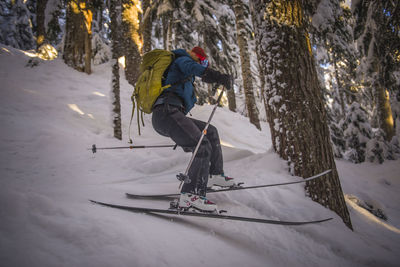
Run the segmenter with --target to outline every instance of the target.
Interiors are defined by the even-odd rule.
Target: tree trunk
[[[140,17],[139,0],[122,0],[122,25],[123,39],[124,43],[123,47],[125,58],[125,62],[126,66],[125,71],[125,75],[128,82],[134,87],[139,75],[139,68],[141,61],[141,52],[143,44],[142,38],[139,30],[140,24]]]
[[[233,89],[228,91],[227,90],[228,106],[230,111],[235,112],[236,112],[237,107],[236,102],[236,98],[234,90]]]
[[[243,84],[245,95],[246,104],[250,121],[253,124],[257,127],[257,129],[261,130],[257,107],[254,95],[252,79],[252,75],[250,65],[250,57],[248,52],[247,33],[245,23],[245,19],[243,9],[243,4],[241,0],[234,0],[234,10],[236,19],[237,37],[240,53],[242,73]]]
[[[384,54],[385,46],[382,42],[385,40],[383,34],[386,33],[378,28],[373,30],[372,34],[375,35],[371,42],[370,46],[373,46],[371,50],[373,59],[372,68],[373,74],[376,78],[374,82],[375,98],[376,103],[379,128],[383,130],[385,134],[385,140],[390,142],[395,134],[394,127],[394,123],[390,103],[389,94],[385,88],[387,76],[389,76],[385,72],[386,65],[385,59],[386,55]],[[383,1],[371,1],[370,7],[374,13],[373,17],[376,24],[384,23],[384,8]]]
[[[70,66],[79,71],[85,72],[89,74],[91,73],[91,35],[92,13],[91,9],[89,7],[89,0],[70,0],[68,3],[67,10],[66,33],[63,58],[65,63]]]
[[[111,32],[112,52],[112,82],[113,106],[113,117],[114,137],[122,141],[121,111],[120,96],[120,85],[119,64],[118,59],[121,55],[120,53],[121,49],[120,40],[121,35],[119,30],[121,23],[121,0],[110,0],[110,13],[111,23],[110,28]]]
[[[264,107],[266,112],[267,113],[267,104],[265,92],[266,88],[266,83],[264,70],[261,63],[260,48],[260,40],[256,38],[255,37],[256,50],[257,64],[257,68],[259,72],[259,77],[261,84],[261,97],[264,104]],[[254,28],[257,23],[257,21],[255,20],[256,14],[253,12],[258,12],[250,8],[250,9],[253,25]],[[266,113],[267,121],[268,119],[268,113],[267,115]]]
[[[332,56],[333,58],[333,62],[335,77],[336,82],[337,86],[337,92],[339,103],[341,108],[341,112],[340,117],[342,120],[345,116],[346,111],[345,109],[344,92],[344,88],[340,80],[338,70],[339,68],[337,64],[337,57],[335,53],[334,52]]]
[[[37,14],[36,13],[37,26],[36,45],[36,49],[38,50],[41,45],[47,42],[46,38],[45,19],[45,11],[48,0],[37,0],[37,6],[36,10]]]
[[[377,104],[378,117],[379,127],[384,131],[385,135],[385,140],[389,142],[390,142],[395,134],[394,126],[394,122],[392,114],[390,102],[389,93],[382,85],[378,84],[377,84],[375,88],[375,92],[376,94],[375,96]]]
[[[305,22],[302,3],[298,0],[276,0],[266,1],[258,0],[252,1],[254,12],[256,16],[256,35],[260,42],[260,54],[268,85],[266,92],[267,110],[274,150],[284,159],[287,160],[290,171],[295,175],[303,177],[308,177],[327,169],[333,169],[327,178],[307,182],[306,190],[312,199],[337,213],[348,227],[352,229],[351,219],[345,202],[334,160],[321,89],[319,84]]]
[[[147,53],[147,52],[151,51],[152,43],[151,45],[152,27],[152,19],[150,0],[141,0],[142,4],[143,16],[142,22],[140,26],[141,28],[141,32],[143,40],[143,54]]]
[[[167,50],[171,50],[172,48],[172,31],[173,17],[172,13],[168,12],[168,16],[167,14],[164,14],[162,18],[163,30],[163,35],[164,49]]]

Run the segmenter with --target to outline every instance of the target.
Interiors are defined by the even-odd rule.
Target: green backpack
[[[144,127],[143,118],[143,113],[151,114],[153,105],[164,89],[171,87],[171,85],[162,86],[163,75],[175,57],[174,53],[166,50],[158,49],[154,49],[144,55],[139,70],[140,74],[131,98],[132,100],[133,106],[129,130],[129,135],[130,143],[132,143],[130,136],[130,128],[134,114],[135,106],[137,110],[138,122],[138,130],[140,135],[139,113],[141,113],[141,118]]]

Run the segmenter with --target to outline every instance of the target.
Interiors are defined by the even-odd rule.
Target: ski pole
[[[175,150],[177,146],[176,144],[174,145],[161,145],[139,146],[135,146],[117,147],[107,147],[97,148],[95,144],[93,144],[91,149],[87,149],[90,150],[92,150],[93,153],[96,153],[98,149],[99,150],[103,150],[116,149],[129,149],[146,148],[156,148],[171,147]]]
[[[202,141],[204,137],[207,133],[207,130],[213,117],[216,110],[223,95],[225,89],[223,86],[222,89],[218,97],[217,102],[214,107],[208,120],[203,130],[199,140],[196,146],[188,165],[186,169],[185,173],[180,173],[177,175],[177,179],[181,182],[179,186],[179,189],[181,189],[183,183],[190,183],[191,181],[188,175],[189,170],[192,164],[200,146]]]

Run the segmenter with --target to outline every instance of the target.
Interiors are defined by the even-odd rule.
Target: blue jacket
[[[179,49],[171,51],[175,54],[175,60],[171,64],[166,78],[163,82],[163,86],[166,85],[176,83],[190,77],[192,78],[186,82],[182,84],[178,84],[166,89],[166,91],[171,91],[178,95],[183,101],[185,109],[185,114],[187,114],[193,107],[197,101],[197,97],[195,95],[193,83],[195,78],[194,75],[199,77],[203,75],[206,68],[198,63],[192,59],[190,55],[183,49]]]

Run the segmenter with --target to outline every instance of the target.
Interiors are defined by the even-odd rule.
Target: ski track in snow
[[[388,161],[381,165],[366,163],[356,165],[338,160],[337,164],[344,193],[372,203],[383,209],[389,220],[384,222],[348,204],[355,232],[348,230],[338,216],[307,198],[302,184],[215,194],[208,197],[234,215],[286,220],[307,220],[334,217],[333,221],[315,225],[290,227],[162,215],[134,213],[103,207],[89,203],[88,199],[126,205],[161,208],[170,206],[167,201],[134,200],[125,198],[125,192],[149,193],[167,193],[179,190],[175,174],[185,171],[190,155],[178,148],[174,151],[169,148],[126,150],[99,150],[94,156],[90,150],[92,144],[102,147],[127,145],[127,132],[131,109],[130,96],[132,89],[125,80],[121,80],[121,98],[124,141],[113,139],[110,80],[111,73],[109,64],[95,66],[92,76],[77,72],[64,65],[61,59],[41,63],[35,68],[25,67],[29,58],[24,52],[1,45],[0,50],[0,117],[2,124],[0,148],[1,175],[0,184],[0,252],[1,266],[238,266],[399,266],[400,234],[395,230],[400,228],[399,161]],[[261,133],[243,117],[224,108],[218,108],[212,123],[218,128],[223,145],[226,174],[250,185],[299,180],[288,174],[286,164],[272,152],[268,126],[265,122]],[[170,140],[155,133],[151,126],[150,116],[146,116],[142,136],[138,136],[135,118],[132,126],[133,140],[136,145],[171,144]],[[192,113],[195,118],[207,120],[213,106],[196,106]]]

